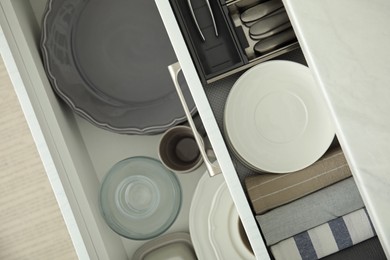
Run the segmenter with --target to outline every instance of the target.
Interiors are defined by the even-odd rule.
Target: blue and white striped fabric
[[[363,208],[348,214],[342,217],[337,218],[321,225],[282,241],[270,247],[276,260],[312,260],[319,259],[328,255],[332,254],[375,236],[376,234],[365,208]]]

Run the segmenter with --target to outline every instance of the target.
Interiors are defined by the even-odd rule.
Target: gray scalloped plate
[[[96,126],[118,133],[129,134],[155,134],[163,132],[170,127],[187,120],[167,68],[167,66],[176,62],[176,58],[157,9],[153,0],[140,1],[118,0],[107,1],[103,0],[49,0],[43,20],[41,46],[45,68],[49,79],[55,91],[75,112]],[[194,113],[196,109],[185,80],[181,77],[181,85],[191,111]]]

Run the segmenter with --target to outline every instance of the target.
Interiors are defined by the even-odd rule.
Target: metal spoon
[[[249,23],[255,21],[264,17],[274,12],[283,7],[283,5],[282,1],[278,0],[271,0],[257,5],[246,10],[241,14],[241,20],[245,23]]]

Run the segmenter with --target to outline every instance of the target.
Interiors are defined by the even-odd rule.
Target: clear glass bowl
[[[182,198],[180,184],[175,174],[168,170],[156,159],[145,157],[132,157],[121,161],[114,165],[110,170],[103,181],[100,192],[100,204],[103,217],[112,230],[120,235],[130,239],[139,240],[144,240],[153,238],[165,232],[174,222],[180,210]]]

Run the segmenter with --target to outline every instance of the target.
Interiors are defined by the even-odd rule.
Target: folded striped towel
[[[371,238],[375,236],[376,234],[365,208],[363,208],[346,215],[332,220],[309,230],[296,235],[271,246],[271,250],[276,260],[312,260],[319,259],[339,251]]]
[[[353,177],[341,181],[289,203],[274,209],[256,217],[267,245],[273,245],[279,242],[302,232],[323,224],[327,222],[355,211],[364,207],[364,204]]]
[[[281,175],[275,174],[260,174],[255,176],[251,176],[245,179],[245,182],[250,201],[256,214],[262,214],[269,210],[285,204],[340,181],[352,176],[352,175],[344,155],[340,147],[329,151],[319,160],[310,166],[302,170],[295,172]]]

